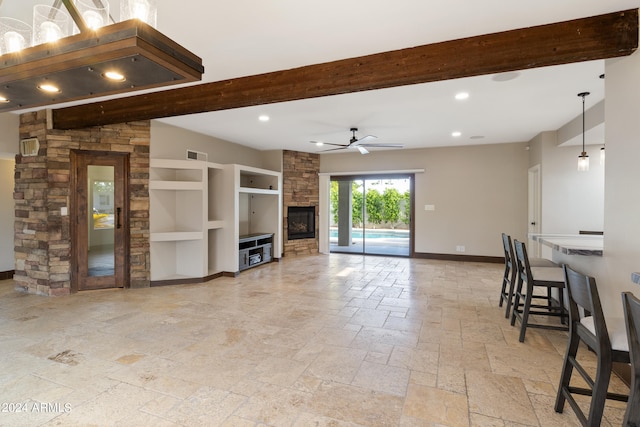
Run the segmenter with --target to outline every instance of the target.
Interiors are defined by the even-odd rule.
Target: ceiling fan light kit
[[[339,147],[321,151],[324,152],[342,150],[351,148],[355,148],[362,154],[368,154],[369,152],[368,148],[403,148],[403,144],[377,144],[368,142],[378,138],[373,135],[367,135],[359,139],[357,138],[356,133],[359,128],[353,127],[349,129],[352,132],[352,136],[348,144],[341,144],[318,141],[309,141],[317,146],[330,145]]]

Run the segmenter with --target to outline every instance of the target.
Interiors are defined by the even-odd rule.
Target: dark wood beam
[[[60,129],[79,128],[123,122],[185,115],[356,92],[504,72],[630,55],[638,47],[638,9],[633,9],[598,16],[460,39],[285,70],[128,97],[53,110],[53,127]]]

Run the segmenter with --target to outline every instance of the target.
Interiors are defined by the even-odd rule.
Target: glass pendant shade
[[[131,19],[138,19],[155,28],[157,19],[157,0],[121,0],[120,5],[120,20],[123,21]]]
[[[589,157],[586,152],[583,151],[578,157],[578,171],[588,171],[589,169]]]
[[[0,55],[8,53],[18,52],[25,48],[30,47],[32,28],[26,23],[16,19],[6,17],[2,17],[0,20]]]
[[[578,158],[578,166],[577,171],[589,171],[589,157],[585,149],[585,97],[589,95],[589,92],[582,92],[577,95],[582,98],[582,151]]]
[[[33,13],[33,46],[45,43],[55,42],[60,39],[71,35],[72,21],[70,17],[64,10],[45,5],[40,4],[34,6]]]
[[[94,30],[109,24],[109,3],[105,0],[102,1],[102,7],[98,6],[93,0],[75,0],[75,5],[79,13],[82,17],[85,23],[89,29]]]

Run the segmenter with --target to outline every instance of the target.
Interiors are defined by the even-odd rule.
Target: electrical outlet
[[[457,245],[459,246],[456,246],[456,251],[459,252],[465,252],[465,246],[461,245]]]

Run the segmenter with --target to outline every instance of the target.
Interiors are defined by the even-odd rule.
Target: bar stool
[[[516,318],[520,320],[521,326],[519,341],[524,342],[527,327],[568,331],[568,326],[534,323],[530,322],[529,315],[540,315],[560,317],[562,324],[568,316],[563,300],[564,276],[562,268],[558,267],[531,267],[527,254],[525,244],[515,239],[514,243],[518,278],[514,299],[511,321],[511,326],[515,325]],[[546,289],[546,295],[534,295],[535,288],[542,288]],[[554,298],[551,292],[554,288],[558,290],[558,300]],[[547,304],[533,304],[533,300],[544,300]]]
[[[629,349],[631,368],[631,375],[630,392],[623,424],[624,427],[640,426],[640,300],[638,299],[629,292],[623,292],[622,296]]]
[[[502,235],[505,263],[505,269],[503,277],[499,303],[499,307],[502,307],[504,302],[506,302],[505,318],[509,318],[517,276],[517,270],[514,255],[511,237],[503,232]],[[530,258],[529,260],[531,267],[558,267],[558,265],[549,260],[542,258]]]
[[[597,289],[595,279],[564,266],[569,309],[569,337],[554,409],[561,414],[566,399],[569,403],[583,426],[600,426],[606,399],[626,401],[628,396],[607,392],[612,369],[612,362],[629,363],[629,352],[623,319],[609,319],[605,322]],[[581,340],[596,354],[597,360],[595,382],[575,357]],[[588,417],[584,414],[574,398],[574,394],[591,396]],[[570,385],[573,368],[575,368],[590,388],[575,387]],[[584,311],[584,317],[580,318],[580,310]]]

